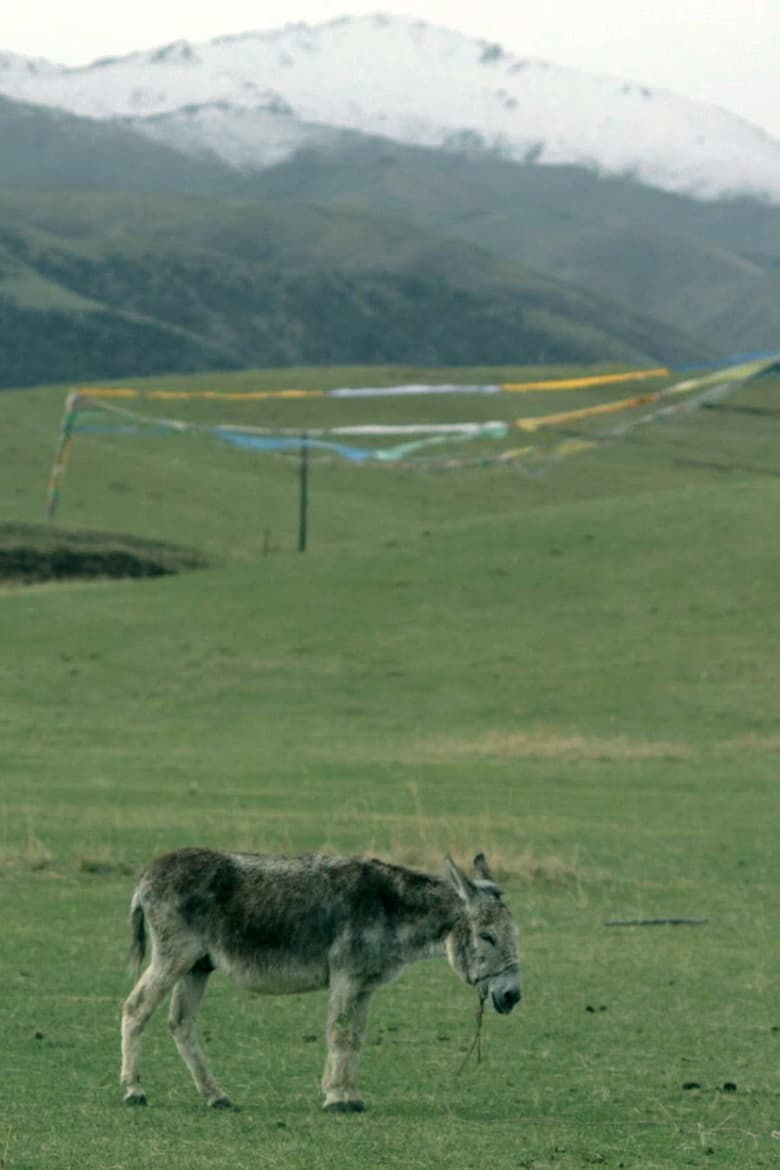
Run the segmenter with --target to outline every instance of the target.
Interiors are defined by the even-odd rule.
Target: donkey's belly
[[[226,974],[241,988],[260,994],[293,994],[324,989],[328,986],[329,979],[327,963],[303,963],[270,955],[251,960],[216,953],[211,955],[215,967]]]

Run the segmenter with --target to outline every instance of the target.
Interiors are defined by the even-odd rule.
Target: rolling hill
[[[452,155],[375,140],[342,146],[337,152],[312,151],[245,179],[242,192],[268,198],[291,200],[303,189],[317,202],[370,208],[410,219],[421,226],[472,243],[626,305],[661,322],[681,327],[714,357],[752,349],[775,349],[780,341],[780,207],[746,199],[703,201],[655,190],[628,179],[600,177],[582,168],[523,165],[477,155]]]
[[[358,211],[276,202],[193,199],[171,196],[26,190],[0,188],[0,345],[5,355],[0,379],[6,387],[62,379],[90,379],[144,373],[269,365],[363,362],[401,362],[451,365],[522,362],[697,360],[703,351],[679,331],[626,311],[620,306],[496,257],[475,245],[446,239],[404,222]]]

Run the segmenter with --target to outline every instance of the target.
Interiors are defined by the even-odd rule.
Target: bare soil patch
[[[81,530],[64,530],[51,525],[31,525],[9,523],[0,525],[0,583],[37,584],[75,579],[136,578],[154,578],[204,568],[207,563],[198,551],[159,542],[139,539],[129,535]]]

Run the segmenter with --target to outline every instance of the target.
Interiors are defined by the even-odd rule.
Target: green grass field
[[[751,383],[724,409],[681,416],[567,460],[532,478],[506,467],[474,466],[448,472],[312,465],[309,551],[296,554],[297,465],[234,451],[202,437],[163,439],[77,435],[57,525],[173,542],[201,552],[210,568],[154,581],[79,581],[31,588],[11,583],[0,591],[0,876],[2,880],[0,1165],[6,1170],[142,1170],[164,1166],[217,1170],[362,1170],[366,1167],[453,1170],[721,1167],[742,1170],[777,1164],[780,1121],[777,729],[780,463],[777,441],[779,379]],[[148,1029],[143,1058],[147,1111],[120,1104],[118,1014],[128,989],[126,915],[135,870],[154,854],[186,843],[286,852],[314,849],[369,853],[439,871],[446,850],[465,862],[480,848],[492,859],[521,927],[526,1000],[511,1017],[486,1019],[484,1061],[457,1072],[474,1034],[472,995],[442,963],[419,964],[377,997],[362,1065],[367,1114],[340,1118],[320,1113],[318,1085],[324,1053],[324,995],[250,999],[216,977],[204,1005],[201,1030],[214,1070],[240,1108],[224,1115],[203,1108],[158,1014]],[[39,522],[65,390],[56,387],[0,394],[1,524]],[[186,385],[290,385],[290,373],[187,380]],[[606,927],[610,918],[707,917],[704,926]],[[347,384],[364,371],[295,371],[299,385]],[[540,401],[511,403],[516,414],[567,407]],[[407,371],[374,371],[373,381],[406,380]]]

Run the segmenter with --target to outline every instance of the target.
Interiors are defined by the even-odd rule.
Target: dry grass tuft
[[[577,734],[563,735],[558,732],[541,729],[520,732],[496,729],[476,738],[441,737],[429,738],[420,744],[420,755],[424,758],[438,760],[468,759],[522,759],[579,760],[617,762],[668,759],[673,760],[685,760],[694,757],[694,749],[687,743],[664,741],[642,741],[623,736],[613,737],[590,737]]]
[[[766,753],[770,754],[780,752],[780,735],[759,735],[752,733],[736,739],[719,741],[714,746],[721,751],[728,754],[742,755],[746,753]]]
[[[97,853],[81,856],[78,860],[78,869],[80,873],[90,874],[98,876],[109,876],[117,874],[124,875],[129,875],[136,872],[137,867],[128,862],[112,857],[108,851],[98,851]]]
[[[582,866],[578,857],[570,860],[555,855],[537,856],[532,849],[526,849],[510,862],[510,873],[514,878],[527,882],[540,882],[551,885],[562,885],[577,884],[585,880],[592,880],[598,875]]]
[[[0,868],[7,872],[23,870],[36,871],[48,870],[52,865],[54,860],[54,856],[34,831],[32,820],[28,819],[26,839],[22,845],[14,846],[8,844],[8,832],[5,820],[5,811],[3,808],[3,827],[2,836],[3,840],[0,846]]]
[[[54,858],[52,853],[38,837],[34,835],[29,838],[25,847],[21,852],[21,860],[24,867],[34,871],[46,870],[53,864]]]
[[[520,818],[485,810],[478,814],[431,815],[426,809],[417,782],[411,779],[406,786],[410,808],[405,812],[378,814],[366,810],[344,809],[329,819],[326,832],[314,848],[323,853],[351,852],[439,875],[444,874],[444,858],[448,853],[469,873],[475,853],[484,850],[497,880],[504,885],[532,883],[573,888],[584,898],[584,885],[612,881],[609,871],[590,866],[577,847],[565,853],[536,851],[524,844],[528,841],[527,827]]]
[[[530,848],[518,853],[512,853],[505,848],[489,846],[488,851],[491,869],[499,883],[541,883],[552,886],[577,886],[584,882],[603,881],[609,876],[582,865],[577,858],[569,859],[554,855],[537,855]],[[442,856],[448,851],[469,870],[472,855],[466,847],[438,850],[419,844],[400,845],[382,859],[431,872],[442,872]]]

